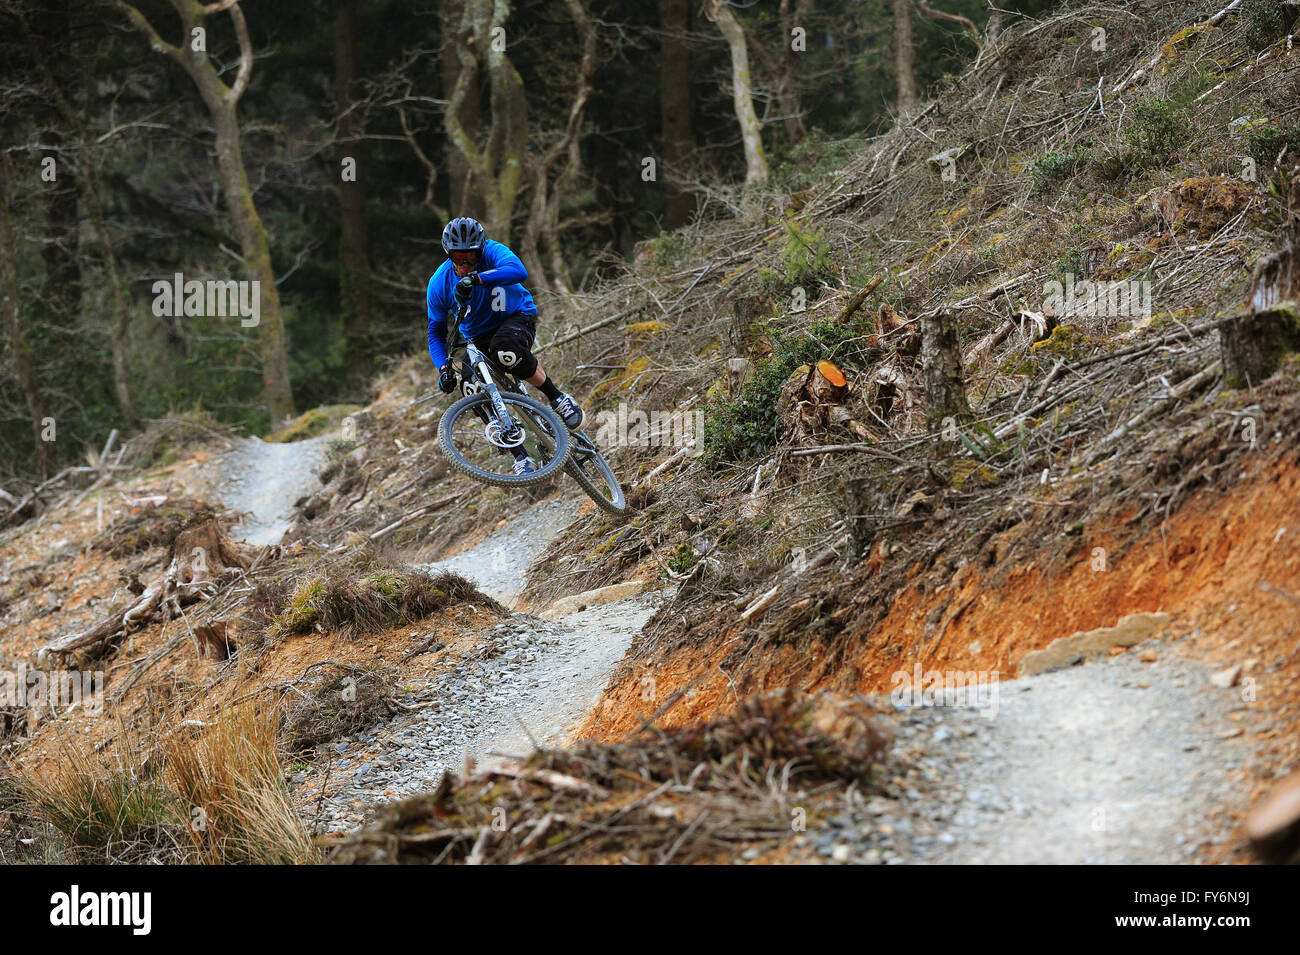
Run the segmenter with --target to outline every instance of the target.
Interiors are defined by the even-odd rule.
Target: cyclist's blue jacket
[[[490,332],[508,316],[514,314],[537,315],[537,309],[530,292],[521,284],[527,277],[526,269],[516,254],[504,244],[493,240],[485,240],[478,274],[482,284],[472,288],[468,316],[460,325],[460,332],[467,338],[473,338]],[[447,316],[457,313],[454,290],[458,281],[449,258],[442,263],[429,280],[427,291],[428,328],[427,332],[429,352],[435,366],[440,368],[447,362],[446,334]]]

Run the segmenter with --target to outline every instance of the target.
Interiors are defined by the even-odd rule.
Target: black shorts
[[[536,336],[536,316],[519,313],[509,315],[492,331],[472,338],[474,345],[481,350],[495,369],[506,372],[521,380],[531,377],[537,370],[538,362],[530,350]],[[462,390],[472,377],[467,354],[462,360]]]

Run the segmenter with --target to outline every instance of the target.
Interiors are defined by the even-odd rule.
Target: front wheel
[[[593,442],[581,431],[570,433],[574,443],[569,460],[564,465],[565,471],[575,480],[601,509],[614,516],[624,516],[628,509],[626,498],[617,478]]]
[[[530,397],[505,391],[500,395],[518,429],[515,434],[502,435],[496,427],[490,396],[483,391],[461,398],[445,412],[438,429],[438,445],[453,467],[482,483],[503,487],[521,487],[545,480],[566,464],[571,445],[567,429],[554,411]],[[537,471],[516,476],[511,469],[514,459],[509,449],[530,446],[535,447]],[[487,413],[488,422],[480,418],[476,410]]]

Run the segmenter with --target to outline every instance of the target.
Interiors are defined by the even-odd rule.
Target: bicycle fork
[[[467,353],[471,363],[478,373],[491,402],[496,425],[503,440],[508,440],[516,435],[519,425],[510,414],[491,373],[490,367],[479,349],[467,341]]]

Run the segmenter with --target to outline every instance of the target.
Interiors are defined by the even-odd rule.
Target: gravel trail
[[[320,487],[317,473],[324,464],[328,435],[285,444],[265,442],[255,437],[244,439],[220,459],[213,482],[215,492],[226,508],[247,513],[246,517],[231,530],[232,536],[253,545],[277,544],[292,522],[294,502]]]
[[[1247,787],[1239,775],[1251,750],[1240,741],[1256,716],[1238,688],[1215,687],[1208,667],[1173,656],[1169,645],[1152,642],[1119,656],[998,684],[995,708],[897,707],[896,773],[883,795],[866,799],[824,828],[804,836],[804,845],[820,856],[856,862],[971,864],[1166,864],[1195,862],[1210,845],[1233,838],[1231,812],[1247,805]],[[1140,662],[1139,649],[1158,649],[1156,662]]]

